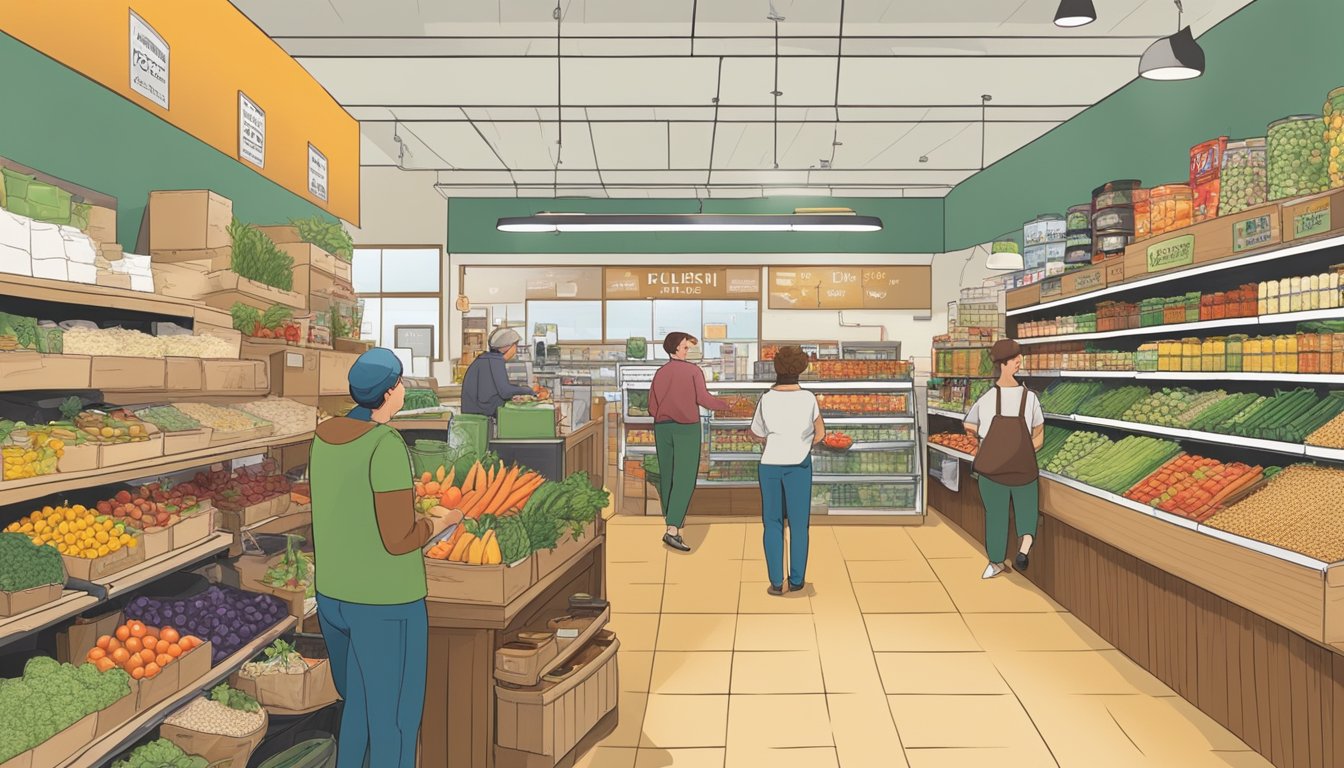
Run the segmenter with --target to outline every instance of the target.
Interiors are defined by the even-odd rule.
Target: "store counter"
[[[551,438],[521,439],[490,438],[488,447],[506,463],[517,463],[535,470],[548,480],[562,481],[569,475],[580,471],[587,472],[595,487],[601,488],[605,481],[605,414],[598,409],[595,418],[572,432]]]

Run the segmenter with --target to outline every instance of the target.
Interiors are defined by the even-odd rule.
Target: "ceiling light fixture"
[[[883,229],[880,218],[833,211],[829,212],[802,212],[791,214],[627,214],[540,213],[531,216],[499,218],[496,229],[503,232],[526,233],[577,232],[873,232]]]
[[[1075,28],[1083,26],[1096,21],[1096,13],[1092,0],[1061,0],[1054,18],[1054,24],[1059,27],[1066,28]]]
[[[1178,10],[1178,31],[1170,36],[1158,39],[1142,55],[1139,65],[1139,75],[1147,79],[1164,81],[1183,80],[1197,78],[1203,74],[1206,62],[1204,52],[1194,38],[1189,26],[1181,27],[1181,18],[1183,11],[1181,0],[1173,0]]]

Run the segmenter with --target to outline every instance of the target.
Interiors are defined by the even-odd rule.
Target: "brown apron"
[[[1039,471],[1035,450],[1025,415],[1028,392],[1024,387],[1019,414],[1015,417],[1002,415],[1002,390],[996,383],[996,407],[987,436],[980,442],[972,468],[979,474],[1003,485],[1010,486],[1026,485],[1038,479]]]

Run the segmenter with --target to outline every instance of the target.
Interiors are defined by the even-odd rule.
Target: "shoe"
[[[804,583],[796,585],[789,583],[789,592],[800,592],[805,588],[806,584],[804,581]]]
[[[1007,568],[1003,564],[989,563],[981,577],[986,580],[996,577],[1004,572]]]
[[[768,594],[775,596],[782,596],[784,593],[783,587],[779,586],[771,585],[767,590]]]
[[[1014,562],[1014,567],[1017,571],[1025,573],[1029,566],[1029,558],[1027,554],[1023,553],[1018,553]]]
[[[690,552],[691,548],[684,541],[681,535],[673,535],[665,533],[663,537],[663,543],[676,550],[682,552]]]

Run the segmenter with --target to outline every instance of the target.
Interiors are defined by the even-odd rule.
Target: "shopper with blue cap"
[[[318,615],[330,657],[335,685],[344,702],[339,737],[337,768],[414,766],[426,688],[427,650],[426,578],[421,547],[455,521],[447,510],[440,509],[418,520],[414,510],[413,477],[408,449],[399,432],[387,423],[403,406],[405,395],[401,362],[389,349],[375,348],[359,356],[349,374],[349,393],[357,405],[346,417],[332,418],[318,425],[312,447],[310,465],[315,559],[323,564],[316,577]]]

